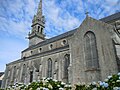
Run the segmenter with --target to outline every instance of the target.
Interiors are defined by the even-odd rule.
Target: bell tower
[[[34,15],[34,17],[32,21],[32,27],[31,25],[32,29],[31,31],[28,35],[29,43],[29,46],[35,45],[44,40],[45,40],[44,27],[45,29],[45,19],[43,15],[42,14],[42,0],[40,0],[39,7],[38,5],[38,10],[36,15]]]

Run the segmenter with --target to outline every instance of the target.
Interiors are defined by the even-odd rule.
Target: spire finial
[[[87,10],[85,13],[87,17],[89,13],[89,12]]]
[[[38,8],[37,15],[41,15],[42,17],[42,0],[40,0]]]

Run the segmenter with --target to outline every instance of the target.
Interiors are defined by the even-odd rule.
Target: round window
[[[54,48],[53,47],[53,44],[50,44],[50,49]]]
[[[39,48],[39,52],[43,51],[42,50],[42,48]]]
[[[67,43],[66,39],[65,41],[64,39],[61,44],[64,45],[68,44]]]

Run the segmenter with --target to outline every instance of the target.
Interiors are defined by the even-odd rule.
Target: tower
[[[32,27],[31,25],[32,29],[28,36],[29,42],[29,46],[35,45],[40,42],[44,40],[45,40],[44,30],[45,26],[45,19],[43,15],[42,14],[42,0],[40,0],[39,7],[38,5],[38,10],[36,15],[34,15],[34,17],[32,21]]]

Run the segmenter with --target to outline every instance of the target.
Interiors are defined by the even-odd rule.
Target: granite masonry
[[[120,71],[120,59],[119,61],[120,55],[120,12],[114,14],[99,20],[94,19],[87,15],[85,19],[79,27],[75,29],[49,39],[46,39],[44,34],[45,22],[44,16],[42,14],[42,0],[40,0],[40,1],[37,13],[34,17],[32,23],[32,29],[30,33],[28,34],[29,44],[28,48],[21,52],[21,59],[17,60],[6,65],[5,75],[2,83],[2,87],[4,88],[16,82],[21,82],[27,84],[33,81],[41,79],[43,77],[56,79],[62,81],[66,83],[76,84],[77,83],[84,83],[82,82],[88,83],[92,81],[96,81],[103,80],[109,75],[115,74],[116,73]]]

